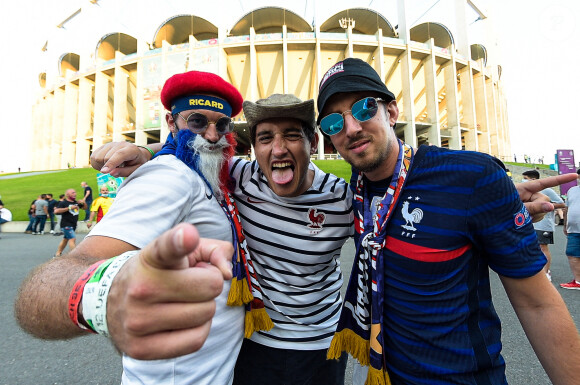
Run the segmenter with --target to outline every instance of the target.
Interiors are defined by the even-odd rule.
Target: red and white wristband
[[[68,306],[68,311],[69,317],[74,324],[78,327],[82,329],[91,332],[95,332],[88,328],[79,322],[78,315],[78,310],[81,300],[83,293],[84,287],[87,282],[93,275],[97,269],[105,260],[102,260],[95,263],[88,268],[81,276],[74,285],[69,297]]]
[[[79,321],[78,306],[78,298],[79,290],[82,289],[82,295],[79,301],[82,301],[83,311],[82,317],[88,326],[95,332],[108,337],[109,335],[106,317],[107,298],[110,288],[115,277],[126,261],[139,252],[139,250],[133,250],[107,260],[101,261],[91,266],[83,275],[75,285],[71,294],[71,298],[75,296],[76,306],[71,305],[72,301],[69,301],[69,315],[74,324],[83,329],[88,329]]]

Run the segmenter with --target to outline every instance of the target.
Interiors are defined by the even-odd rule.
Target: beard
[[[368,138],[371,142],[371,148],[357,155],[344,154],[343,158],[357,170],[366,173],[374,171],[383,165],[386,159],[388,158],[390,150],[388,145],[384,147],[377,147],[375,150],[372,145],[375,141],[373,137]],[[365,138],[364,133],[350,140],[349,145]],[[373,154],[373,150],[377,152]],[[372,155],[369,158],[369,153]]]
[[[224,192],[230,190],[230,183],[228,165],[235,152],[236,140],[232,134],[223,135],[215,144],[204,139],[201,135],[195,134],[187,129],[180,129],[174,138],[175,148],[174,155],[200,176],[205,181],[215,197],[220,201],[224,196]]]
[[[224,149],[231,147],[224,135],[216,143],[212,143],[206,140],[201,135],[196,135],[188,141],[188,145],[195,154],[200,156],[197,164],[199,171],[205,178],[217,199],[223,198],[223,191],[225,187],[221,180],[220,175],[223,166],[228,160],[224,151]]]

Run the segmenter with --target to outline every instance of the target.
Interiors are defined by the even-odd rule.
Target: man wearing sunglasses
[[[339,259],[341,246],[352,234],[351,194],[345,181],[322,171],[310,161],[310,155],[316,150],[317,142],[314,100],[303,101],[292,94],[275,94],[255,102],[245,101],[243,107],[256,157],[253,162],[237,159],[231,162],[230,174],[235,182],[233,194],[239,213],[255,276],[252,293],[263,301],[267,313],[273,324],[269,330],[249,330],[251,323],[246,321],[246,336],[235,368],[234,385],[280,384],[290,382],[296,384],[343,384],[347,358],[344,354],[337,360],[326,360],[326,354],[338,320],[341,297],[340,290],[343,282]],[[92,156],[93,166],[102,171],[110,171],[116,175],[129,175],[128,171],[148,159],[148,153],[129,143],[110,143],[95,151]],[[171,137],[157,156],[164,153],[173,146]],[[121,163],[128,167],[116,168]]]
[[[337,330],[329,351],[329,358],[337,358],[342,351],[347,351],[369,368],[368,379],[373,383],[412,384],[506,384],[505,364],[501,355],[500,321],[493,307],[489,279],[489,267],[497,272],[537,356],[554,384],[576,384],[580,366],[580,342],[578,333],[564,302],[542,271],[547,260],[538,246],[530,215],[518,198],[513,185],[500,162],[485,154],[426,146],[415,149],[398,140],[394,130],[398,115],[397,102],[373,68],[362,60],[349,58],[335,64],[321,80],[318,99],[320,129],[328,136],[341,156],[354,167],[350,185],[354,194],[355,235],[356,255]]]
[[[36,270],[23,284],[15,306],[17,320],[24,329],[41,338],[70,338],[85,333],[81,329],[90,329],[110,337],[123,355],[122,384],[227,384],[232,382],[234,367],[244,334],[244,307],[226,305],[232,274],[232,265],[239,270],[239,263],[231,247],[235,240],[229,207],[222,204],[228,193],[228,164],[234,152],[231,117],[241,112],[242,97],[238,90],[215,74],[192,71],[172,76],[165,82],[160,99],[168,112],[166,118],[172,137],[172,146],[165,149],[167,154],[147,163],[125,180],[110,210],[76,249],[64,258],[57,258]],[[130,251],[126,254],[93,267],[92,263]],[[172,231],[161,234],[177,225]]]

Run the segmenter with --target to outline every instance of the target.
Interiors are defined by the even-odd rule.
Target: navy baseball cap
[[[319,124],[322,117],[320,114],[324,108],[326,103],[330,97],[337,93],[351,92],[370,91],[377,93],[388,102],[395,99],[394,95],[386,86],[376,71],[366,62],[357,58],[348,58],[338,62],[327,71],[320,82],[317,104],[319,115],[316,123]]]

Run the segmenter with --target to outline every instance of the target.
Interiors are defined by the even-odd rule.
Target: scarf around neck
[[[397,203],[412,164],[414,153],[412,147],[399,140],[399,154],[391,181],[374,214],[370,207],[372,198],[364,184],[364,173],[358,173],[353,200],[355,230],[359,236],[352,270],[336,331],[327,354],[327,359],[338,359],[345,350],[365,366],[370,366],[365,385],[387,385],[391,384],[386,368],[383,351],[384,343],[382,330],[384,293],[384,260],[383,252],[386,242],[386,232],[387,224]]]

